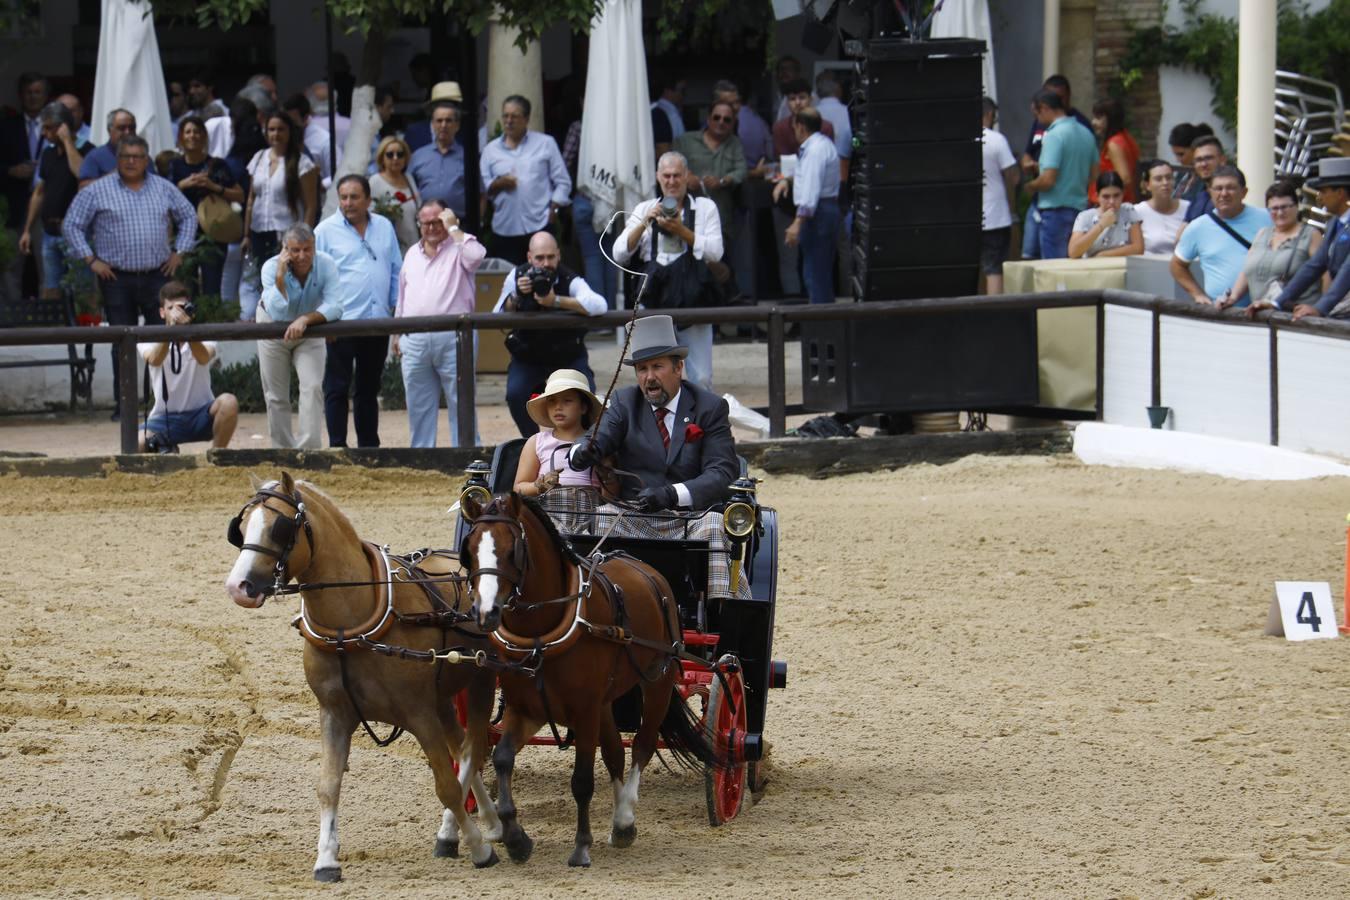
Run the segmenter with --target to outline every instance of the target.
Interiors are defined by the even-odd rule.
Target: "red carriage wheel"
[[[723,657],[716,666],[724,673],[722,678],[714,677],[710,685],[705,721],[719,755],[739,755],[739,744],[746,731],[745,689],[738,662],[730,658],[731,665],[722,665],[729,657]],[[728,769],[710,769],[705,775],[705,791],[709,821],[712,826],[718,826],[736,817],[746,793],[747,779],[747,765],[742,761]]]

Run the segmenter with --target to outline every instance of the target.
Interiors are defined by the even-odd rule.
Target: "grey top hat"
[[[1325,157],[1318,161],[1318,173],[1317,177],[1309,179],[1307,183],[1311,188],[1318,189],[1324,187],[1343,186],[1350,187],[1350,157]]]
[[[667,315],[651,315],[636,319],[631,326],[631,336],[629,344],[629,357],[623,360],[624,364],[629,365],[664,356],[683,358],[688,355],[688,348],[681,346],[677,342],[672,318]]]

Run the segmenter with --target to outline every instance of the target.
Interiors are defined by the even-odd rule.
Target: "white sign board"
[[[1332,599],[1329,584],[1325,582],[1281,582],[1275,584],[1275,594],[1269,610],[1266,631],[1267,635],[1283,636],[1292,641],[1299,641],[1324,638],[1336,638],[1338,634],[1334,603]]]

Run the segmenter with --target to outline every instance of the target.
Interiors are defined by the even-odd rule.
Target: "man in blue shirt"
[[[1039,160],[1043,138],[1047,128],[1034,116],[1020,163],[1027,182],[1039,175]],[[1040,217],[1035,197],[1033,193],[1025,217],[1022,244],[1022,259],[1039,259],[1040,247]],[[1071,104],[1071,84],[1064,75],[1055,74],[1046,79],[1042,87],[1055,92],[1060,96],[1069,115],[1085,127],[1091,129],[1091,121]]]
[[[392,223],[382,215],[370,216],[371,196],[369,182],[363,175],[349,174],[338,180],[339,212],[322,221],[315,230],[317,250],[332,257],[337,267],[343,319],[356,320],[389,317],[396,303],[402,257]],[[388,338],[383,336],[342,337],[329,344],[323,384],[326,416],[330,447],[346,447],[349,397],[359,447],[380,447],[378,432],[378,395],[388,350]]]
[[[834,303],[833,274],[835,251],[835,237],[840,217],[839,202],[840,176],[838,155],[833,142],[821,133],[823,120],[818,111],[808,106],[796,113],[793,122],[794,139],[799,143],[799,161],[791,185],[796,214],[783,239],[790,246],[800,243],[803,263],[803,274],[810,302],[814,304]],[[783,180],[774,189],[775,203],[786,194],[789,182]]]
[[[1061,94],[1044,88],[1033,97],[1033,110],[1037,120],[1046,126],[1040,153],[1040,174],[1025,186],[1028,191],[1037,194],[1037,208],[1040,215],[1040,259],[1067,258],[1070,233],[1077,214],[1088,206],[1087,186],[1096,175],[1098,164],[1098,148],[1093,133],[1068,114]]]
[[[1216,170],[1210,180],[1209,190],[1215,207],[1211,213],[1184,226],[1170,263],[1170,270],[1175,280],[1198,304],[1211,305],[1229,291],[1242,271],[1248,250],[1259,229],[1273,225],[1269,214],[1265,209],[1244,205],[1247,192],[1245,175],[1234,166],[1223,166]],[[1203,289],[1192,276],[1189,267],[1197,258],[1201,264],[1204,282]],[[1245,307],[1250,299],[1245,297],[1236,305]]]
[[[264,262],[261,272],[263,289],[257,312],[257,322],[290,322],[283,339],[258,340],[257,351],[267,411],[269,434],[273,447],[319,449],[324,421],[323,380],[326,356],[324,339],[304,337],[308,326],[341,319],[343,313],[337,264],[329,254],[317,251],[315,234],[305,223],[296,223],[283,233],[280,254]],[[290,379],[293,365],[299,381],[299,442],[294,438],[291,427]]]
[[[457,105],[447,99],[435,103],[432,107],[430,125],[434,141],[419,148],[412,153],[408,172],[416,184],[422,201],[437,200],[455,213],[457,219],[465,216],[465,150],[455,141],[461,122],[460,111]]]
[[[548,135],[528,130],[531,107],[526,98],[514,94],[503,102],[501,119],[504,134],[487,144],[481,156],[480,167],[483,188],[493,207],[491,235],[486,242],[489,256],[510,260],[521,259],[528,255],[531,236],[540,230],[555,231],[557,209],[570,204],[572,184],[556,142]]]
[[[109,136],[108,143],[97,148],[84,158],[79,174],[80,187],[84,188],[91,182],[105,175],[117,170],[117,146],[121,139],[135,135],[137,124],[134,115],[125,109],[115,109],[107,115],[107,124]]]

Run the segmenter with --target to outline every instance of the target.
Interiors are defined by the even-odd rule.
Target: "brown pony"
[[[636,836],[635,815],[641,772],[656,751],[658,733],[675,760],[691,767],[726,766],[692,712],[676,692],[681,634],[677,608],[667,580],[652,567],[626,556],[613,556],[591,567],[569,550],[542,507],[513,493],[492,500],[485,509],[472,497],[464,498],[463,513],[473,526],[464,538],[459,558],[468,571],[474,604],[472,610],[483,630],[490,630],[500,657],[517,662],[517,671],[502,671],[499,682],[506,703],[501,735],[492,758],[498,778],[498,810],[503,826],[503,840],[513,861],[524,862],[534,847],[519,822],[512,792],[512,775],[516,754],[542,725],[570,727],[576,747],[571,789],[578,808],[575,847],[567,862],[571,866],[590,866],[589,804],[594,791],[594,758],[598,746],[614,788],[614,816],[609,841],[615,847],[629,847]],[[625,782],[623,745],[611,704],[637,684],[642,688],[641,724],[633,740],[632,768]]]
[[[492,866],[498,859],[489,841],[498,838],[501,826],[481,777],[495,682],[493,674],[472,664],[431,663],[431,653],[461,646],[469,654],[488,645],[450,629],[405,623],[406,617],[436,612],[435,588],[445,598],[443,608],[461,606],[461,584],[450,581],[435,584],[432,592],[409,580],[443,576],[458,568],[458,562],[437,556],[414,565],[361,541],[347,517],[314,486],[283,473],[281,480],[262,484],[231,523],[229,538],[242,550],[226,581],[227,594],[242,607],[257,608],[293,577],[303,583],[349,585],[301,591],[301,615],[293,622],[305,639],[303,659],[306,678],[320,705],[322,756],[319,784],[320,828],[314,878],[319,881],[341,880],[336,808],[354,729],[368,720],[387,723],[410,733],[418,740],[434,775],[436,793],[444,809],[435,847],[436,856],[457,856],[461,833],[475,867]],[[463,689],[468,695],[469,742],[457,717],[453,699]],[[464,797],[471,786],[481,811],[483,831],[466,815]],[[376,652],[376,648],[412,650],[402,659]]]

